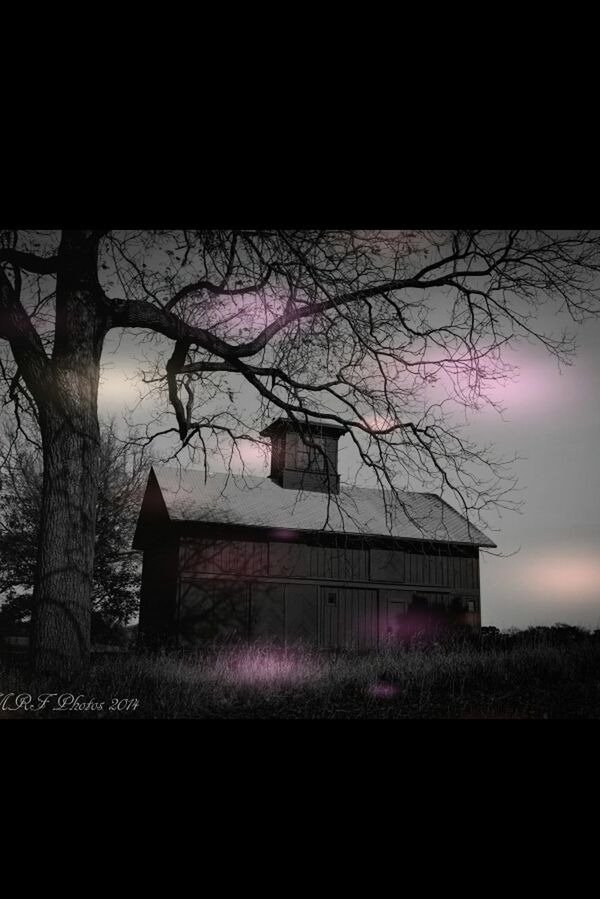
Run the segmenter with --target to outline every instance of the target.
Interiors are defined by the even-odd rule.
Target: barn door
[[[308,584],[285,584],[285,622],[286,640],[290,643],[314,643],[317,637],[318,603],[318,587]]]
[[[378,646],[378,614],[377,591],[368,589],[322,586],[320,592],[320,629],[320,645],[325,647],[352,648],[365,648]]]
[[[408,629],[408,619],[407,615],[412,598],[412,594],[407,591],[397,590],[380,590],[380,597],[381,614],[380,621],[380,638],[383,643],[394,643],[406,636]]]
[[[283,584],[265,583],[256,583],[251,585],[251,601],[250,632],[252,638],[261,638],[272,639],[283,642],[285,638],[285,588]]]
[[[325,647],[332,648],[338,645],[338,629],[340,592],[337,588],[321,587],[320,620],[321,626],[320,641],[321,645]]]
[[[408,602],[403,600],[392,600],[388,602],[388,633],[394,641],[403,636],[405,628],[407,611],[408,611]]]

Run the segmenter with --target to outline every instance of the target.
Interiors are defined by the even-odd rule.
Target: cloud
[[[481,570],[482,602],[482,622],[503,628],[515,626],[521,628],[536,624],[549,625],[562,621],[595,629],[600,627],[600,555],[596,549],[576,547],[569,548],[559,545],[545,547],[506,559],[494,558],[484,560]]]
[[[600,601],[600,560],[597,555],[588,555],[581,551],[573,552],[551,553],[547,550],[543,556],[533,559],[527,564],[522,572],[523,581],[528,584],[532,593],[552,599],[574,598],[582,600]]]
[[[268,474],[268,470],[270,457],[270,449],[267,445],[249,440],[240,439],[236,442],[236,446],[231,459],[231,471],[239,473],[244,469],[247,474],[264,477]]]
[[[121,368],[111,368],[103,367],[101,375],[98,401],[100,409],[105,412],[121,412],[124,406],[131,407],[138,401],[140,383],[134,371]]]
[[[510,579],[515,590],[531,597],[532,601],[550,603],[562,602],[574,600],[581,602],[600,602],[600,559],[597,552],[590,549],[576,548],[572,549],[547,547],[536,552],[512,560],[512,570]]]

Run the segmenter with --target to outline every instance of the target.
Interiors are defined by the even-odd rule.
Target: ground
[[[306,648],[269,645],[208,647],[193,653],[167,653],[155,656],[124,653],[94,657],[90,671],[75,682],[31,683],[22,656],[4,657],[0,674],[0,718],[46,717],[51,718],[261,718],[357,718],[599,718],[600,714],[600,636],[549,629],[513,635],[503,635],[362,653],[354,652],[327,653]]]

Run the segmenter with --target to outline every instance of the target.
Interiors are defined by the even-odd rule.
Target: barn
[[[206,478],[203,471],[154,466],[150,471],[132,546],[143,553],[139,631],[145,645],[190,647],[203,641],[266,638],[287,643],[301,641],[325,647],[376,647],[419,632],[457,627],[480,628],[479,548],[496,545],[437,495],[408,492],[399,495],[341,484],[338,469],[338,442],[345,428],[319,418],[307,425],[279,418],[261,433],[271,440],[271,470],[269,478],[212,474]]]

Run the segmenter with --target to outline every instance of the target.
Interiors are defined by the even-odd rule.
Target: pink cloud
[[[579,385],[578,373],[571,368],[565,368],[562,373],[558,370],[555,360],[550,357],[540,358],[526,354],[518,357],[518,371],[514,378],[503,384],[492,385],[490,391],[490,399],[506,408],[508,414],[534,416],[546,414],[552,410],[562,408]]]
[[[516,587],[526,590],[535,598],[550,602],[573,600],[591,602],[600,602],[600,559],[597,554],[590,550],[569,551],[560,549],[556,551],[547,550],[528,559],[523,559],[521,566],[516,571]]]
[[[237,473],[241,472],[243,468],[246,473],[264,477],[268,470],[270,455],[270,449],[268,446],[248,440],[238,440],[231,461],[231,470]]]

